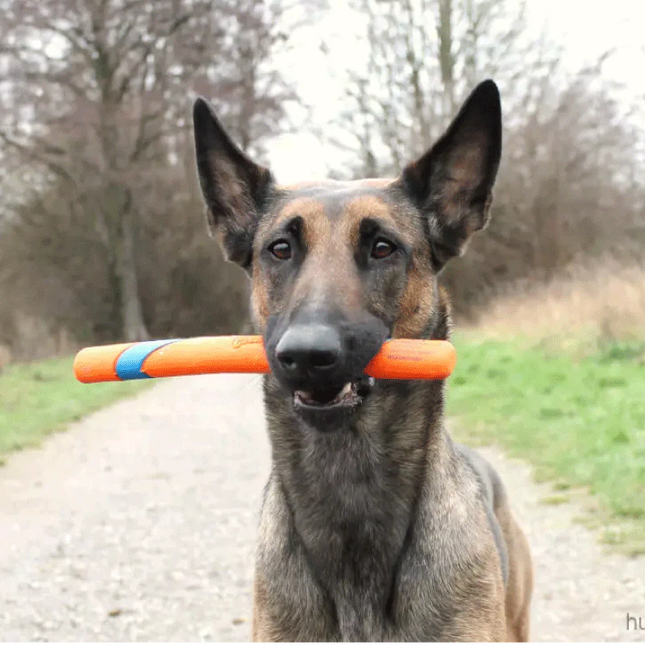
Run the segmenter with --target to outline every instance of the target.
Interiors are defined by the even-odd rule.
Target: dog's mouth
[[[320,388],[313,390],[296,390],[293,395],[294,407],[310,411],[318,410],[349,409],[359,406],[371,391],[375,381],[372,377],[364,376],[359,379],[345,383],[341,388]]]

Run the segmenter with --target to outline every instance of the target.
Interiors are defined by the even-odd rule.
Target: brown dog
[[[501,151],[501,110],[497,85],[488,80],[475,89],[443,137],[395,180],[332,181],[287,187],[276,186],[269,171],[251,161],[228,137],[207,101],[198,99],[194,111],[198,171],[212,229],[219,229],[228,258],[244,267],[252,278],[254,318],[264,340],[272,372],[265,380],[265,402],[272,452],[272,471],[262,506],[256,569],[253,638],[265,641],[414,640],[487,641],[528,640],[532,572],[528,544],[511,513],[501,480],[491,466],[475,453],[451,440],[443,423],[444,383],[435,381],[373,381],[362,371],[388,337],[446,339],[449,332],[448,304],[436,277],[448,259],[460,254],[469,236],[486,225]]]

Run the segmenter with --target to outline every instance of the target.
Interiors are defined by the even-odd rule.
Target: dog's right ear
[[[213,108],[208,101],[200,97],[196,100],[193,110],[195,145],[200,186],[208,209],[208,222],[212,234],[218,231],[227,258],[248,269],[251,263],[253,239],[260,219],[274,183],[273,178],[269,170],[253,162],[231,139],[222,126]]]

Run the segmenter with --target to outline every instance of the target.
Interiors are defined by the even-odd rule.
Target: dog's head
[[[423,337],[428,334],[437,295],[436,275],[449,259],[461,253],[470,235],[486,226],[492,190],[501,154],[501,110],[498,89],[492,81],[485,81],[474,90],[444,135],[420,158],[407,166],[398,179],[373,179],[345,182],[327,181],[291,186],[278,186],[269,171],[250,160],[229,138],[208,102],[199,98],[194,107],[195,142],[200,183],[208,209],[210,229],[219,233],[227,258],[243,266],[251,276],[253,313],[264,340],[270,367],[296,412],[313,425],[326,428],[339,425],[333,421],[352,414],[369,394],[374,383],[362,373],[387,337]]]

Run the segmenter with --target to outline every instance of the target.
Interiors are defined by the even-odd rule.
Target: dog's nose
[[[308,324],[306,325],[295,325],[288,328],[279,341],[276,347],[276,357],[287,374],[293,377],[300,378],[323,376],[331,371],[337,366],[341,359],[342,346],[339,334],[333,327],[325,325]]]

